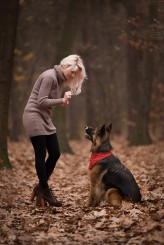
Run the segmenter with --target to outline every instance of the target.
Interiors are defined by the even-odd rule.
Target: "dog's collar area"
[[[94,153],[91,154],[89,165],[89,169],[92,169],[95,165],[97,163],[101,160],[109,156],[113,155],[111,151],[108,152]]]

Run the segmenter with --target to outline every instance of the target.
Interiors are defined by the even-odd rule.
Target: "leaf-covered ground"
[[[72,245],[91,244],[112,244],[125,244],[129,245],[134,244],[164,244],[164,204],[163,189],[164,161],[164,141],[147,146],[133,147],[129,147],[121,140],[114,140],[113,144],[114,148],[113,153],[117,155],[122,161],[131,171],[140,187],[143,198],[141,204],[134,204],[124,200],[121,209],[116,209],[103,203],[98,207],[90,208],[86,208],[86,203],[89,193],[89,180],[87,174],[87,168],[90,155],[90,145],[89,141],[85,140],[70,143],[76,155],[63,154],[60,159],[50,181],[50,184],[59,200],[63,200],[63,207],[59,208],[46,208],[45,211],[36,207],[35,202],[31,205],[27,204],[33,187],[37,181],[34,166],[34,161],[33,150],[29,142],[17,143],[10,143],[9,148],[9,154],[13,166],[13,170],[4,170],[0,171],[0,244],[20,245],[53,245],[68,244]]]

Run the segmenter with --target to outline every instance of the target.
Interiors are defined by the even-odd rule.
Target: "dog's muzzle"
[[[92,141],[91,130],[91,128],[87,126],[85,126],[85,137],[90,140]]]

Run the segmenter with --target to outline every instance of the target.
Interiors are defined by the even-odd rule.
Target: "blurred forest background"
[[[54,123],[57,127],[62,152],[70,152],[69,139],[81,139],[84,135],[84,128],[86,124],[96,126],[105,123],[113,123],[113,135],[121,135],[132,145],[143,145],[162,140],[164,136],[164,97],[164,70],[164,1],[154,0],[77,0],[5,0],[0,3],[0,84],[0,159],[1,163],[7,164],[8,160],[7,151],[7,141],[22,141],[26,136],[22,124],[22,114],[34,83],[41,72],[51,68],[67,55],[77,53],[83,58],[88,77],[84,84],[81,95],[73,98],[69,108],[55,108],[53,117]]]

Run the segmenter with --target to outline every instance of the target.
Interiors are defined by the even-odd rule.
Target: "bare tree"
[[[12,72],[14,52],[16,33],[17,23],[19,11],[19,0],[6,0],[0,2],[0,31],[1,29],[0,36],[0,95],[0,150],[0,163],[1,161],[0,167],[5,167],[12,168],[8,157],[7,145],[8,127],[8,116],[9,106],[10,92],[12,76]]]
[[[76,32],[78,27],[79,19],[80,8],[82,3],[82,0],[78,1],[70,0],[68,4],[65,21],[64,25],[63,32],[60,39],[56,57],[56,62],[59,63],[61,59],[68,55],[72,53],[72,50],[76,36]],[[62,152],[73,153],[71,147],[69,146],[67,134],[66,110],[62,109],[64,108],[55,108],[55,112],[53,117],[55,123],[57,127],[57,132]],[[75,121],[75,118],[71,119]]]
[[[125,38],[127,42],[128,75],[127,81],[128,85],[127,91],[128,95],[128,139],[130,145],[139,145],[152,143],[149,132],[149,120],[151,99],[152,85],[154,74],[154,46],[151,41],[148,30],[149,30],[149,25],[152,24],[154,18],[156,13],[155,9],[156,5],[144,5],[141,1],[133,3],[129,0],[127,4],[128,32]]]

